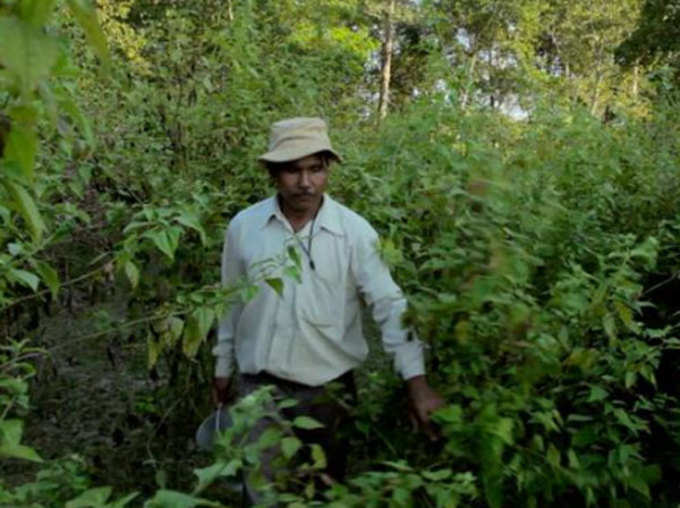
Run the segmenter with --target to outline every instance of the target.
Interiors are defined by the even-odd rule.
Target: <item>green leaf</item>
[[[25,182],[29,184],[33,184],[34,176],[35,158],[37,150],[38,144],[37,134],[32,127],[19,125],[15,123],[12,127],[7,139],[4,156],[7,161],[16,161],[21,169]]]
[[[140,273],[136,265],[131,261],[127,261],[124,266],[125,272],[128,279],[133,289],[134,289],[138,286]]]
[[[313,481],[309,481],[307,485],[304,490],[305,497],[308,499],[312,499],[313,498],[315,494],[316,488]],[[298,508],[305,508],[303,507],[305,506],[300,503],[295,503],[292,505],[298,504]]]
[[[558,449],[551,443],[548,448],[546,459],[549,464],[556,468],[560,466],[560,453]]]
[[[17,269],[10,268],[8,272],[9,279],[19,283],[30,288],[34,291],[36,291],[38,287],[40,280],[36,275],[32,273],[25,270]]]
[[[275,427],[268,427],[259,437],[257,441],[257,445],[262,449],[270,448],[280,442],[282,433],[281,430]]]
[[[18,378],[8,377],[4,379],[0,378],[0,388],[9,393],[12,397],[20,396],[27,393],[28,389],[28,384],[25,380]]]
[[[11,196],[17,209],[29,226],[33,237],[34,241],[41,241],[45,227],[41,216],[33,200],[26,190],[18,184],[3,179],[2,182]]]
[[[600,386],[595,385],[591,387],[589,396],[586,402],[597,402],[606,399],[610,394]]]
[[[628,429],[635,435],[639,432],[637,427],[630,418],[626,411],[618,408],[614,410],[614,415],[616,419],[620,424]]]
[[[284,290],[283,282],[281,278],[268,278],[264,281],[280,296],[283,296],[283,288]]]
[[[168,237],[173,254],[176,250],[179,244],[179,240],[182,234],[182,228],[175,226],[171,226],[166,229],[166,233]]]
[[[56,129],[63,126],[63,122],[58,124],[58,114],[57,103],[55,99],[54,89],[48,81],[41,81],[37,87],[38,97],[44,108],[44,115],[47,119],[51,128]],[[54,66],[58,69],[59,63]]]
[[[253,284],[249,284],[239,289],[239,296],[242,302],[247,303],[256,296],[259,292],[259,286]]]
[[[640,370],[640,374],[641,374],[643,378],[650,382],[652,385],[656,386],[656,379],[654,374],[653,369],[650,365],[643,365]]]
[[[21,18],[29,22],[33,25],[40,28],[47,22],[51,15],[55,4],[55,0],[23,0],[20,4],[21,7],[20,12]]]
[[[152,369],[156,364],[161,352],[163,351],[163,345],[155,340],[150,336],[149,336],[147,340],[147,363],[148,369]]]
[[[462,408],[459,405],[453,404],[438,410],[434,415],[435,420],[438,422],[455,424],[457,425],[462,423],[464,417]]]
[[[166,321],[167,327],[162,336],[164,343],[167,348],[171,348],[178,341],[181,336],[182,332],[184,328],[184,321],[180,318],[174,316],[170,316]]]
[[[18,419],[10,419],[6,420],[0,420],[0,444],[4,445],[7,444],[18,444],[20,443],[23,431],[23,422]]]
[[[301,267],[301,259],[299,254],[295,248],[296,247],[290,246],[289,246],[287,250],[289,257],[292,259],[295,264],[295,265],[299,270]]]
[[[282,439],[281,442],[281,449],[284,456],[289,459],[295,455],[302,445],[301,441],[298,438],[289,436]]]
[[[24,245],[25,244],[14,242],[7,244],[7,249],[12,256],[18,256],[24,253],[25,252]]]
[[[636,328],[634,323],[632,310],[626,305],[622,302],[616,300],[613,305],[619,318],[624,324],[628,329],[633,330]]]
[[[640,494],[645,498],[649,500],[651,496],[648,484],[640,477],[636,474],[632,474],[628,479],[628,484],[632,489],[636,491]]]
[[[214,482],[216,478],[235,476],[238,472],[242,465],[241,459],[233,459],[229,462],[219,461],[209,467],[198,469],[194,469],[194,474],[199,478],[199,483],[195,489],[194,493],[202,491],[206,487]]]
[[[148,230],[141,236],[150,238],[157,248],[163,253],[172,261],[174,261],[174,253],[177,248],[181,231],[179,228],[174,227],[170,227],[162,230],[156,229]]]
[[[22,445],[0,445],[0,457],[17,458],[39,463],[44,461],[33,448]]]
[[[60,287],[59,277],[57,271],[44,261],[35,261],[34,267],[47,287],[48,287],[51,293],[53,301],[57,298]]]
[[[170,242],[168,236],[166,232],[161,230],[146,230],[142,236],[151,239],[155,246],[171,260],[174,261],[174,251],[171,247]]]
[[[404,461],[400,460],[401,461],[382,461],[382,464],[386,465],[393,469],[402,473],[409,473],[413,472],[413,468]]]
[[[445,480],[451,477],[452,473],[448,468],[443,470],[435,471],[423,471],[422,476],[428,480],[437,482]]]
[[[395,506],[408,506],[409,502],[411,499],[411,493],[408,489],[401,487],[396,487],[392,493],[392,500]]]
[[[307,430],[311,430],[320,428],[324,428],[322,424],[316,420],[310,417],[306,416],[298,416],[293,420],[292,425],[295,427]]]
[[[85,33],[86,38],[93,49],[104,65],[108,67],[110,59],[105,35],[102,31],[97,19],[96,9],[93,3],[86,0],[67,0],[67,3],[75,19]]]
[[[30,95],[35,89],[39,81],[48,77],[50,70],[57,60],[59,53],[59,48],[55,39],[44,34],[41,27],[37,27],[13,17],[1,17],[0,22],[0,39],[3,45],[0,54],[0,65],[15,81],[25,102],[28,102]]]
[[[396,266],[403,262],[403,254],[399,248],[397,247],[392,239],[382,239],[378,238],[376,246],[377,250],[382,260],[389,266]]]
[[[301,273],[301,269],[295,266],[289,266],[284,268],[284,275],[291,278],[297,282],[300,283],[302,282]]]
[[[567,359],[563,362],[567,365],[576,366],[585,372],[589,371],[596,362],[598,358],[598,352],[593,349],[584,349],[576,346]]]
[[[661,329],[646,328],[644,331],[645,335],[650,338],[657,339],[666,337],[672,329],[670,326],[667,326]]]
[[[576,469],[581,467],[579,459],[574,450],[570,448],[567,452],[567,455],[569,463],[569,467],[573,469]]]
[[[199,219],[196,215],[192,213],[187,211],[183,211],[180,215],[176,217],[176,221],[181,224],[192,229],[196,230],[199,234],[201,241],[201,243],[204,247],[207,243],[207,236],[204,229],[201,224]]]
[[[183,346],[183,353],[189,358],[193,358],[196,354],[201,344],[205,339],[212,325],[215,318],[215,313],[211,309],[203,308],[199,308],[194,311],[189,318],[184,331]]]
[[[648,237],[644,242],[631,251],[631,258],[638,259],[644,263],[647,269],[653,268],[656,263],[659,243],[655,237]]]
[[[0,420],[0,457],[15,458],[23,459],[41,463],[43,460],[32,447],[25,446],[20,444],[23,432],[23,421],[16,419],[11,419],[7,420]]]
[[[199,506],[220,507],[220,503],[201,498],[175,491],[169,490],[158,490],[153,498],[147,501],[144,506],[146,508],[193,508]]]
[[[107,508],[123,508],[127,506],[131,501],[139,495],[137,492],[133,492],[125,496],[108,505]]]
[[[313,467],[316,469],[324,469],[327,465],[327,461],[326,456],[321,446],[317,444],[310,444],[311,451],[311,455],[313,462]]]
[[[602,324],[605,331],[608,337],[612,343],[615,343],[617,339],[616,335],[617,329],[614,318],[612,314],[606,314],[602,320]]]
[[[161,488],[165,488],[167,484],[167,472],[163,469],[158,469],[155,474],[155,481],[157,486]]]
[[[100,507],[106,503],[110,496],[112,491],[111,487],[106,486],[104,487],[100,487],[88,489],[76,498],[73,499],[65,504],[65,508],[81,508]]]
[[[491,433],[496,435],[502,439],[507,445],[512,445],[514,441],[512,437],[513,421],[509,418],[500,418],[490,429]]]
[[[284,409],[292,407],[293,407],[299,404],[297,400],[292,398],[288,398],[283,400],[276,405],[280,409]]]
[[[6,225],[10,223],[11,217],[11,213],[9,209],[4,206],[0,205],[0,218],[2,218],[2,222]]]

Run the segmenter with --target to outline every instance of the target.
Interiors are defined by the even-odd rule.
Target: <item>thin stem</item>
[[[13,408],[14,404],[14,398],[6,407],[1,416],[0,417],[0,421],[5,420],[6,416],[8,415],[10,410]]]
[[[39,352],[28,353],[12,359],[0,366],[0,371],[7,371],[11,369],[15,368],[18,363],[23,362],[30,359],[39,357],[45,354],[44,350]]]
[[[70,345],[90,339],[104,336],[110,333],[131,327],[136,325],[151,322],[164,316],[154,314],[154,315],[149,316],[126,322],[115,327],[101,331],[77,337],[69,341],[63,342],[48,349],[50,352]],[[183,313],[166,314],[165,317],[171,316],[182,315]]]
[[[645,296],[650,293],[668,284],[678,277],[680,273],[679,271],[679,273],[675,273],[673,274],[667,279],[659,283],[644,291],[641,295],[641,297]]]
[[[5,306],[0,309],[0,312],[4,311],[20,303],[38,298],[47,294],[52,290],[46,289],[36,293],[29,295],[25,296],[12,301]],[[92,277],[104,269],[108,265],[104,265],[87,273],[74,279],[72,279],[60,285],[60,287],[67,287]]]

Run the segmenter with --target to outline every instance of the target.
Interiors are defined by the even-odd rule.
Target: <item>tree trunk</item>
[[[466,74],[466,83],[465,83],[461,99],[461,108],[466,109],[471,100],[470,98],[473,90],[475,69],[477,58],[477,53],[475,49],[472,53]]]
[[[232,0],[227,0],[227,13],[228,21],[232,22],[234,19],[233,11]]]
[[[394,41],[394,16],[396,0],[388,0],[388,6],[385,21],[385,36],[383,44],[383,56],[381,72],[381,84],[378,108],[378,123],[387,116],[388,109],[390,88],[391,72],[391,64]]]
[[[496,104],[493,86],[494,86],[493,77],[495,68],[493,54],[494,56],[494,44],[492,43],[490,48],[488,51],[488,62],[489,68],[487,81],[490,89],[489,96],[489,104],[491,109],[494,110],[496,106]]]
[[[599,72],[596,83],[594,87],[591,103],[590,111],[593,116],[596,116],[598,111],[600,95],[600,90],[601,84],[603,80],[603,75]]]

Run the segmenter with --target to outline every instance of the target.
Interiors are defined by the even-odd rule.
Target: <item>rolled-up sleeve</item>
[[[243,306],[242,302],[238,301],[229,307],[219,323],[216,346],[211,350],[216,358],[215,371],[215,377],[230,377],[234,370],[234,344],[236,328]],[[238,282],[245,274],[237,249],[237,228],[232,221],[225,234],[225,239],[222,252],[221,269],[221,283],[223,287],[228,287]]]
[[[366,222],[353,247],[353,255],[352,264],[358,287],[366,301],[372,309],[372,313],[381,330],[383,349],[393,357],[395,370],[405,379],[425,374],[423,345],[413,331],[403,326],[402,318],[407,306],[407,302],[401,290],[393,280],[387,266],[381,258],[377,249],[378,236],[376,231]]]

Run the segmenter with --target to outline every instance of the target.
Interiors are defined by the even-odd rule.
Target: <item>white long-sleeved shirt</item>
[[[315,221],[310,221],[296,234],[280,209],[277,197],[273,196],[247,208],[236,215],[227,228],[222,259],[222,285],[229,286],[244,277],[257,283],[260,291],[250,302],[233,305],[220,322],[217,343],[212,352],[217,357],[215,375],[229,377],[233,372],[235,358],[240,372],[254,374],[264,371],[281,378],[312,386],[321,385],[356,367],[365,360],[369,350],[361,329],[360,296],[368,303],[381,330],[384,349],[394,357],[395,370],[405,379],[424,374],[423,345],[410,330],[403,327],[401,318],[406,306],[406,300],[377,251],[378,236],[367,220],[325,195]],[[278,257],[291,245],[298,250],[302,259],[301,283],[283,275],[283,291],[281,296],[262,279],[263,261]],[[266,277],[280,277],[283,267],[278,267]],[[310,232],[312,236],[311,253],[306,253]],[[315,268],[310,267],[310,254]]]

